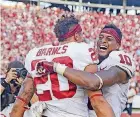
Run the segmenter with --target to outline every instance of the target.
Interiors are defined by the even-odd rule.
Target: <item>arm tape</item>
[[[94,73],[95,76],[99,79],[100,83],[98,90],[99,89],[100,90],[102,88],[103,84],[103,80],[102,79],[98,74]]]

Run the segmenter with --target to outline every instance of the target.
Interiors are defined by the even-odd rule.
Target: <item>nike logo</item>
[[[100,70],[105,70],[103,69],[107,68],[107,66],[103,68],[100,68]]]

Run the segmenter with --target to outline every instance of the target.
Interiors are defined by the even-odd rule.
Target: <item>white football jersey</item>
[[[81,43],[72,42],[70,43],[58,46],[47,45],[39,48],[35,48],[30,51],[27,55],[25,61],[25,66],[28,71],[32,76],[34,80],[34,83],[36,87],[36,92],[38,96],[40,101],[44,101],[47,105],[47,109],[44,113],[44,115],[51,117],[56,117],[54,116],[61,117],[87,117],[88,115],[87,101],[84,100],[88,97],[87,96],[83,87],[79,86],[76,85],[69,81],[64,77],[58,74],[54,73],[47,76],[42,77],[37,75],[35,70],[36,64],[40,61],[44,60],[58,62],[65,65],[78,70],[84,70],[87,65],[97,63],[98,61],[94,50],[90,45],[83,42]]]
[[[14,105],[14,103],[11,103],[10,105],[5,108],[1,113],[0,111],[0,117],[6,117],[10,117],[10,114]],[[34,112],[32,109],[28,109],[30,110],[26,110],[24,113],[24,116],[22,117],[37,117],[37,114],[35,113]],[[39,115],[38,117],[40,117]],[[3,115],[4,116],[2,116],[2,115]]]
[[[103,87],[102,90],[103,94],[105,98],[111,106],[112,107],[114,112],[116,116],[116,117],[120,117],[123,110],[124,110],[127,100],[127,94],[129,86],[129,83],[124,83],[126,84],[119,83],[121,84],[114,84],[113,86],[107,87]],[[135,66],[134,61],[132,57],[126,53],[122,51],[112,51],[106,59],[101,62],[98,66],[99,71],[102,70],[107,70],[112,67],[115,66],[117,66],[126,71],[130,78],[134,75],[135,71]]]

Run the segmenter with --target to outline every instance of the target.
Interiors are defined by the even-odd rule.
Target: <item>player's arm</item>
[[[32,77],[30,73],[31,73],[32,69],[31,67],[32,57],[34,53],[34,50],[36,49],[32,49],[32,51],[31,49],[27,55],[26,54],[25,63],[25,67],[28,72],[28,73],[21,87],[15,102],[11,112],[10,115],[10,117],[23,117],[24,113],[26,110],[26,108],[32,97],[34,93],[35,89]]]
[[[20,91],[17,97],[11,112],[10,115],[10,117],[23,117],[24,113],[27,108],[26,108],[33,95],[35,90],[34,89],[33,79],[29,78],[26,78],[23,83],[21,87]]]
[[[94,109],[97,116],[98,117],[114,117],[114,113],[111,107],[108,102],[107,102],[103,96],[101,91],[95,91],[87,90],[88,95],[92,106]],[[97,71],[97,65],[90,65],[86,67],[85,71],[92,73],[98,72]]]
[[[108,70],[104,70],[96,72],[96,74],[88,73],[89,72],[84,72],[82,71],[69,68],[68,67],[64,69],[62,68],[64,71],[63,73],[63,71],[59,72],[58,68],[57,70],[58,70],[57,72],[61,74],[67,78],[69,80],[75,84],[82,86],[83,86],[88,89],[92,90],[96,91],[94,90],[98,90],[102,87],[102,83],[103,81],[103,86],[110,86],[116,83],[123,83],[129,80],[127,78],[127,73],[123,70],[115,66],[112,67]]]
[[[69,68],[66,66],[59,63],[48,62],[46,61],[44,62],[42,62],[38,63],[38,73],[42,74],[42,70],[43,72],[45,68],[45,73],[51,73],[56,72],[61,75],[62,75],[75,84],[85,87],[87,89],[89,89],[95,91],[99,90],[103,86],[110,86],[115,84],[116,83],[126,83],[128,80],[128,76],[126,71],[121,68],[116,66],[111,67],[110,69],[106,70],[99,71],[93,74],[94,73],[89,73],[85,71],[76,70],[76,69]]]
[[[88,95],[90,99],[91,104],[97,116],[98,117],[115,117],[115,115],[110,105],[105,99],[103,96],[101,91],[94,91],[88,90]]]
[[[39,101],[38,97],[35,92],[30,102],[32,104],[33,104],[38,101]]]
[[[126,58],[125,62],[122,62],[122,58],[120,57],[121,53],[117,51],[113,51],[115,52],[110,53],[108,60],[110,62],[112,62],[112,67],[109,68],[111,69],[106,70],[102,70],[94,74],[92,74],[76,70],[68,68],[64,68],[64,65],[59,71],[59,64],[54,65],[54,70],[59,73],[63,75],[71,81],[76,84],[78,84],[84,86],[84,87],[92,90],[96,90],[100,89],[103,86],[111,86],[115,84],[116,83],[124,83],[128,82],[129,78],[131,78],[133,75],[135,71],[135,67],[134,62],[132,58],[128,56],[123,54],[122,56],[125,56]],[[126,61],[127,59],[127,63]]]

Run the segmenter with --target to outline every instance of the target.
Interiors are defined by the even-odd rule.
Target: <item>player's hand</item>
[[[12,68],[7,72],[5,81],[8,83],[12,80],[17,79],[17,75],[16,68]]]
[[[54,73],[53,66],[54,63],[52,62],[45,61],[41,61],[37,63],[37,67],[36,70],[39,75],[43,75],[51,73]]]

